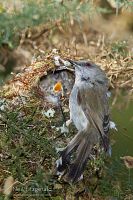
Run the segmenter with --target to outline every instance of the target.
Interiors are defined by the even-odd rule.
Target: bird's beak
[[[77,68],[78,66],[79,68],[79,62],[77,61],[69,60],[68,58],[68,60],[71,64],[73,66]]]
[[[75,61],[68,59],[68,60],[71,64],[72,65],[74,66],[77,65],[76,61]]]
[[[78,61],[74,61],[69,59],[67,60],[71,63],[72,67],[80,69],[80,67]]]
[[[63,87],[61,82],[59,81],[54,85],[53,90],[56,94],[57,93],[62,92],[62,96],[64,96],[63,91]]]

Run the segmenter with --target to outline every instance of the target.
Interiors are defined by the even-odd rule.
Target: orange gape
[[[53,91],[57,93],[62,91],[62,83],[60,81],[56,83],[53,88]]]

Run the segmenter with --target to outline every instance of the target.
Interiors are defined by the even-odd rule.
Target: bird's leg
[[[70,115],[70,119],[66,121],[66,118],[64,113],[62,107],[60,99],[59,98],[58,103],[59,107],[62,114],[63,124],[64,124],[68,127],[72,122],[71,113]]]
[[[62,116],[63,125],[64,124],[66,124],[66,118],[64,113],[63,110],[60,100],[59,99],[59,103],[58,103]]]

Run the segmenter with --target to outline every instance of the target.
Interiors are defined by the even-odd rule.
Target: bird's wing
[[[86,86],[79,88],[77,97],[78,103],[82,108],[87,118],[90,122],[97,130],[101,136],[103,141],[103,143],[108,143],[108,135],[107,135],[109,128],[109,110],[107,93],[107,89],[104,85],[97,83],[92,85],[87,87]],[[108,144],[104,144],[104,145],[108,146]]]

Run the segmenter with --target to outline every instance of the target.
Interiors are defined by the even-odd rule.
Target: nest
[[[100,65],[101,67],[106,73],[109,79],[110,83],[110,87],[114,89],[128,89],[131,91],[133,91],[133,61],[131,56],[129,56],[125,58],[121,56],[120,57],[116,57],[114,58],[112,54],[107,53],[107,54],[100,56],[96,58],[96,63]]]
[[[64,51],[55,50],[54,48],[54,50],[47,52],[43,55],[41,59],[35,61],[29,66],[25,67],[25,69],[21,72],[17,74],[12,73],[12,77],[1,89],[1,96],[6,98],[7,99],[12,99],[15,97],[22,96],[26,96],[30,94],[35,90],[39,93],[38,85],[41,77],[49,76],[47,75],[51,72],[54,72],[58,67],[60,67],[55,64],[54,56],[59,56],[64,60],[70,59],[75,60],[79,60],[84,58],[82,57],[72,55],[69,49],[68,49]],[[114,57],[112,53],[108,51],[104,51],[101,55],[96,56],[93,61],[94,62],[100,66],[106,73],[109,79],[110,83],[110,87],[114,89],[120,89],[122,88],[127,90],[128,89],[132,94],[133,90],[133,66],[132,57],[130,56],[124,58],[121,56]]]
[[[33,90],[37,88],[40,78],[43,77],[47,76],[49,73],[53,71],[54,72],[58,67],[55,65],[54,60],[54,56],[58,56],[57,55],[66,60],[69,58],[70,60],[70,53],[69,55],[67,50],[67,52],[62,52],[55,50],[51,50],[53,51],[50,51],[43,56],[43,59],[38,59],[31,64],[30,66],[26,67],[25,67],[23,71],[17,74],[12,73],[12,78],[8,81],[6,83],[1,89],[1,96],[6,98],[8,99],[12,99],[19,96],[26,96]]]

